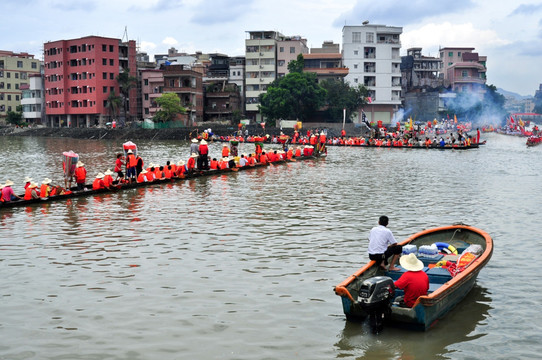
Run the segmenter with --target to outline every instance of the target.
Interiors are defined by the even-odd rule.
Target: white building
[[[230,72],[228,82],[236,84],[239,89],[241,98],[241,104],[243,105],[245,102],[245,57],[239,56],[230,58],[229,71]]]
[[[309,54],[309,49],[307,45],[307,40],[299,36],[293,36],[291,37],[287,37],[277,43],[278,48],[277,59],[277,77],[283,77],[289,73],[288,66],[289,62],[297,59],[299,54]]]
[[[21,86],[22,94],[21,103],[23,110],[23,117],[27,123],[40,124],[44,124],[45,116],[43,79],[41,74],[31,74],[29,77],[29,84],[25,86]]]
[[[368,121],[381,121],[386,124],[390,123],[394,114],[399,108],[401,104],[401,73],[400,69],[401,61],[400,50],[401,46],[400,37],[403,27],[394,27],[382,25],[373,25],[366,22],[359,26],[343,26],[342,45],[344,66],[350,69],[345,79],[352,87],[362,83],[369,90],[370,104],[363,107]],[[361,112],[357,120],[361,122]]]
[[[280,32],[272,31],[249,31],[245,43],[246,58],[245,79],[245,108],[247,117],[259,122],[262,120],[259,111],[259,95],[266,92],[268,85],[277,78],[277,42],[285,38]]]

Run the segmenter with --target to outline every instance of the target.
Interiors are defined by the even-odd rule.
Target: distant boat
[[[384,271],[372,260],[334,288],[335,293],[341,297],[344,313],[348,320],[361,321],[369,318],[374,332],[380,332],[385,323],[409,329],[425,331],[431,328],[465,297],[472,288],[480,271],[490,260],[493,250],[493,240],[485,231],[463,224],[457,224],[425,230],[411,236],[401,243],[405,251],[405,245],[415,245],[418,249],[422,246],[435,244],[442,251],[428,257],[418,256],[424,263],[430,282],[428,295],[419,297],[412,308],[402,307],[393,302],[396,297],[403,294],[402,290],[395,289],[393,282],[399,278],[405,270],[397,271]],[[436,262],[447,262],[449,268],[436,267]],[[459,255],[451,253],[456,251]]]
[[[542,136],[529,136],[531,137],[527,138],[526,145],[529,147],[531,147],[539,145],[542,143]]]

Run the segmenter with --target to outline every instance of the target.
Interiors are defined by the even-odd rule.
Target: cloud
[[[431,23],[410,31],[404,31],[401,37],[402,48],[405,50],[411,47],[422,47],[424,51],[429,50],[433,51],[432,56],[439,56],[436,52],[441,47],[473,47],[482,55],[487,55],[481,52],[488,48],[502,46],[511,43],[500,38],[494,30],[478,29],[472,23],[457,24],[453,24],[449,22],[442,23]]]
[[[149,53],[153,52],[157,47],[157,46],[155,43],[146,41],[141,41],[139,45],[140,45],[140,47],[141,51]]]
[[[542,4],[523,4],[519,6],[509,15],[521,15],[525,14],[527,15],[531,15],[536,12],[542,11]]]
[[[167,37],[162,40],[162,43],[169,46],[173,46],[178,44],[179,43],[175,38],[171,37]]]
[[[135,5],[129,8],[128,10],[139,11],[164,12],[181,8],[185,5],[183,0],[158,0],[156,1],[152,1],[151,4],[145,5]]]
[[[61,1],[54,3],[53,6],[56,7],[61,10],[66,11],[79,11],[90,12],[96,9],[97,7],[96,2],[91,0],[87,0],[85,1],[72,1],[74,2]]]
[[[382,0],[377,3],[365,0],[358,0],[356,4],[351,11],[344,13],[333,22],[334,26],[342,26],[346,23],[348,25],[361,25],[362,21],[367,20],[374,24],[409,24],[418,23],[424,19],[440,15],[450,15],[454,13],[474,8],[473,0],[442,0],[438,1],[432,0],[416,0],[408,1]]]
[[[190,19],[192,23],[203,25],[211,25],[225,23],[230,23],[236,21],[245,14],[250,13],[251,7],[254,1],[254,0],[237,1],[221,0],[216,0],[212,1],[201,1],[194,9],[194,14]]]

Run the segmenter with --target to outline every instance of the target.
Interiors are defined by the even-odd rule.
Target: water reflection
[[[359,357],[366,359],[454,359],[455,350],[450,348],[450,345],[459,344],[464,344],[482,337],[487,334],[474,331],[478,325],[483,324],[491,309],[491,300],[487,289],[480,286],[475,285],[469,294],[433,328],[426,332],[415,332],[387,326],[380,335],[373,335],[367,322],[358,322],[346,321],[344,328],[338,337],[339,341],[334,345],[337,349],[337,358],[343,358],[348,356]]]

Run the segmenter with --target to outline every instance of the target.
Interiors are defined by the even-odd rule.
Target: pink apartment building
[[[440,57],[442,61],[442,72],[444,75],[444,81],[445,85],[450,85],[454,91],[485,91],[484,86],[486,83],[486,66],[487,56],[481,56],[477,53],[473,52],[474,48],[448,47],[440,48]]]

